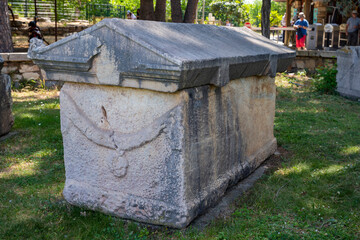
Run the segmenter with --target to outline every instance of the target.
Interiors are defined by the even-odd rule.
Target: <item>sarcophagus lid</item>
[[[46,47],[36,48],[29,52],[29,57],[46,71],[47,79],[65,81],[148,89],[166,92],[174,92],[181,89],[211,84],[217,86],[224,86],[231,80],[252,76],[274,75],[278,72],[285,71],[295,56],[295,52],[285,47],[278,45],[247,28],[231,28],[208,25],[171,23],[114,19],[105,19],[99,23],[81,32],[68,37]]]

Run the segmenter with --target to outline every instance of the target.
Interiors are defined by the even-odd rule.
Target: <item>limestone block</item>
[[[31,64],[21,64],[20,67],[19,71],[20,73],[35,72],[39,72],[40,70],[38,66],[33,64],[29,65]]]
[[[28,62],[32,61],[27,57],[27,53],[9,53],[9,59],[8,61],[19,62],[23,62],[30,61]]]
[[[7,62],[9,59],[9,55],[11,54],[7,53],[0,53],[0,58],[4,59],[1,61],[3,61]]]
[[[276,141],[273,134],[275,103],[275,88],[274,79],[269,77],[251,77],[232,81],[223,88],[206,86],[183,90],[172,94],[155,92],[146,90],[82,84],[65,83],[61,91],[60,99],[61,105],[61,127],[63,136],[66,177],[64,198],[72,204],[89,208],[125,218],[156,224],[161,224],[179,228],[187,226],[193,218],[215,203],[224,193],[227,188],[248,175],[264,160],[276,150]]]
[[[204,25],[106,19],[80,33],[75,34],[48,46],[42,46],[41,41],[31,41],[28,56],[46,72],[47,84],[56,81],[65,82],[60,94],[61,128],[63,137],[66,180],[63,195],[69,203],[113,215],[144,222],[180,228],[187,226],[194,218],[218,201],[227,188],[248,175],[277,148],[273,132],[275,105],[275,86],[273,76],[280,71],[285,71],[295,57],[295,51],[282,47],[246,28],[229,28]]]
[[[342,49],[337,51],[337,71],[338,69],[337,78],[337,90],[341,95],[355,99],[360,99],[360,47],[346,47]]]
[[[309,58],[304,61],[305,63],[305,68],[309,69],[310,70],[315,70],[316,66],[316,60],[313,58]]]
[[[23,76],[20,74],[13,74],[12,76],[12,80],[15,81],[19,81],[23,79]]]
[[[11,90],[11,80],[9,76],[5,74],[0,74],[0,136],[4,135],[10,132],[12,126],[14,122],[14,121],[11,109],[12,105]],[[0,71],[4,63],[0,55]]]
[[[35,72],[26,72],[22,74],[23,78],[29,80],[35,80],[40,78],[40,74]]]
[[[298,70],[299,69],[304,69],[305,68],[305,64],[304,60],[297,60],[296,62]]]
[[[41,79],[46,80],[46,72],[42,69],[40,69],[41,77]]]
[[[9,74],[13,72],[15,72],[19,69],[18,68],[17,66],[6,66],[8,67],[3,67],[3,70],[2,68],[1,73],[5,74]]]

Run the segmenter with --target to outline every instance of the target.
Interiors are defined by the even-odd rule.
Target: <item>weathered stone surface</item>
[[[38,66],[34,65],[26,64],[22,64],[20,67],[19,72],[22,73],[35,72],[39,72],[40,70]]]
[[[337,51],[337,69],[338,71],[337,76],[337,91],[342,95],[354,99],[360,99],[360,47],[346,47]]]
[[[18,70],[19,69],[15,66],[9,66],[7,67],[3,67],[1,71],[1,73],[5,74],[9,74]]]
[[[22,75],[24,79],[31,80],[31,79],[36,80],[40,78],[40,74],[36,72],[25,72],[27,73],[23,73]]]
[[[11,80],[9,76],[5,74],[0,74],[0,136],[4,135],[10,132],[12,126],[14,121],[13,116],[11,110],[12,105],[11,90]],[[0,72],[3,66],[3,60],[0,55]]]
[[[66,177],[64,196],[70,203],[129,219],[181,228],[187,226],[193,219],[219,200],[227,188],[248,175],[277,148],[273,132],[275,101],[274,73],[287,69],[295,56],[295,52],[279,46],[247,29],[234,29],[205,25],[162,23],[146,21],[131,21],[108,19],[86,30],[46,47],[39,41],[32,41],[28,55],[45,70],[49,80],[60,80],[65,82],[60,94],[61,114],[61,127],[63,136]]]
[[[67,81],[138,88],[167,92],[175,92],[181,89],[211,84],[217,86],[224,86],[231,80],[257,75],[262,76],[270,75],[274,77],[276,72],[286,70],[291,61],[295,56],[295,52],[285,47],[280,46],[246,28],[229,28],[206,25],[181,24],[145,21],[135,21],[116,19],[106,19],[92,27],[45,47],[34,48],[30,47],[29,56],[38,65],[46,71],[48,80],[61,80],[65,77]],[[59,73],[59,69],[66,70],[67,75],[63,72]]]
[[[273,135],[275,100],[275,89],[274,80],[269,77],[250,77],[232,81],[222,88],[206,86],[183,90],[172,94],[155,92],[146,90],[82,84],[65,83],[61,91],[61,124],[64,143],[64,153],[66,172],[64,196],[70,203],[126,218],[157,224],[162,224],[174,227],[185,227],[195,217],[217,201],[229,186],[248,175],[264,160],[276,150],[276,141]]]
[[[12,76],[12,80],[15,81],[19,81],[23,79],[23,76],[20,74],[13,74]]]
[[[27,56],[27,54],[25,53],[8,53],[9,57],[8,61],[15,61],[13,62],[17,61],[20,62],[31,61]]]

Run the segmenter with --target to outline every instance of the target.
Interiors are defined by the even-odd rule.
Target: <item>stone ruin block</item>
[[[9,133],[13,125],[14,121],[11,108],[12,108],[11,87],[11,80],[10,76],[5,74],[1,74],[1,71],[3,67],[4,62],[2,57],[0,55],[0,136],[7,135],[5,134]]]
[[[346,47],[342,49],[337,51],[337,71],[338,69],[337,78],[337,91],[343,96],[348,97],[355,100],[360,99],[360,47],[356,47],[350,46],[352,47]]]
[[[46,71],[47,79],[65,82],[60,94],[61,114],[61,128],[63,137],[66,180],[63,194],[66,200],[72,204],[128,219],[180,228],[187,226],[194,218],[216,203],[229,187],[246,177],[274,152],[277,146],[273,132],[276,90],[274,80],[276,72],[286,70],[295,56],[295,52],[277,45],[246,28],[229,28],[206,25],[183,24],[106,19],[88,29],[45,47],[32,46],[29,55],[35,63]]]

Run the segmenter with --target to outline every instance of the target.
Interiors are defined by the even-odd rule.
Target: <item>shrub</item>
[[[316,69],[316,73],[313,84],[316,90],[321,93],[328,94],[335,94],[336,92],[336,88],[337,84],[336,79],[337,69],[337,65],[335,64],[336,65],[323,67]]]

